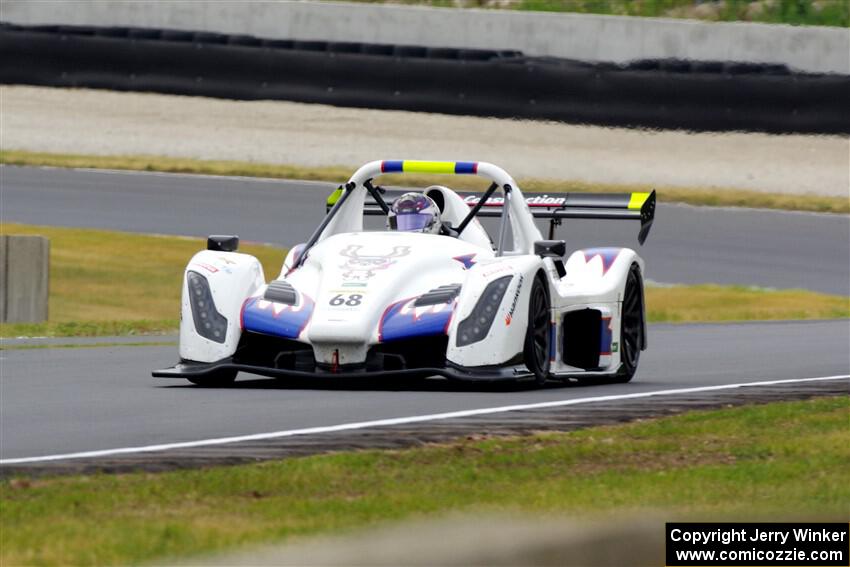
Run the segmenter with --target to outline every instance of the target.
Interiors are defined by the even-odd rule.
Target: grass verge
[[[769,290],[744,286],[725,286],[705,284],[697,286],[646,287],[647,317],[650,322],[708,322],[780,320],[839,319],[850,317],[850,298],[817,293],[804,290]]]
[[[0,234],[40,234],[51,240],[50,273],[49,322],[44,324],[0,324],[0,337],[33,336],[107,336],[175,332],[178,327],[181,283],[184,268],[191,256],[205,247],[205,241],[197,238],[136,234],[102,230],[35,226],[6,223],[0,225]],[[285,250],[269,246],[243,243],[239,248],[261,260],[267,275],[278,272],[285,256]]]
[[[231,161],[219,161],[137,155],[133,156],[95,156],[41,153],[0,150],[0,163],[9,165],[130,170],[308,180],[342,183],[348,179],[357,167],[310,167]],[[667,203],[684,203],[694,205],[744,207],[850,214],[850,202],[847,198],[813,195],[796,195],[727,188],[685,187],[666,186],[658,189],[660,201]],[[647,191],[654,188],[648,184],[613,184],[521,178],[517,180],[525,192],[618,192]],[[435,182],[435,176],[407,174],[382,176],[380,181],[386,185],[426,186]],[[472,176],[454,176],[452,186],[457,189],[483,191],[488,183]]]
[[[75,349],[98,348],[106,347],[109,348],[121,347],[122,348],[127,347],[178,346],[177,341],[170,341],[165,340],[161,341],[125,342],[118,343],[112,342],[70,343],[33,344],[3,345],[0,350],[30,350],[53,349]]]
[[[247,465],[151,474],[100,475],[33,480],[17,479],[0,481],[0,562],[4,565],[125,564],[230,549],[249,544],[280,541],[296,536],[372,525],[379,522],[458,511],[582,515],[657,509],[669,516],[707,516],[742,520],[771,515],[795,517],[846,513],[850,502],[850,439],[848,398],[841,397],[690,413],[662,419],[562,433],[547,433],[523,437],[471,440],[404,450],[347,452]]]
[[[137,234],[100,230],[26,225],[8,223],[0,225],[0,234],[41,234],[51,240],[49,322],[42,324],[0,324],[0,337],[37,336],[107,336],[169,333],[178,330],[180,289],[184,268],[190,257],[205,246],[205,241],[195,238]],[[770,291],[738,286],[699,285],[695,286],[647,287],[648,319],[653,322],[680,322],[850,318],[850,298],[822,294],[801,290]],[[285,255],[284,249],[261,245],[243,244],[241,250],[257,257],[263,264],[267,279],[278,272]]]

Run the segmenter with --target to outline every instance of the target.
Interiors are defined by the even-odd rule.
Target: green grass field
[[[504,9],[649,17],[682,18],[715,21],[744,21],[798,25],[816,25],[850,27],[850,4],[842,0],[731,0],[717,1],[675,0],[353,0],[357,2],[431,6],[438,7]]]
[[[313,167],[233,161],[221,161],[137,155],[133,156],[96,156],[40,153],[4,150],[0,152],[0,163],[10,165],[133,170],[181,173],[325,181],[338,184],[347,181],[357,167]],[[660,199],[666,203],[682,203],[704,206],[745,207],[845,214],[850,212],[850,201],[846,198],[815,195],[799,195],[764,192],[731,188],[685,187],[665,186],[658,189]],[[646,192],[656,188],[647,184],[612,184],[575,181],[520,178],[518,182],[524,192]],[[382,185],[397,185],[413,187],[425,187],[440,180],[440,176],[407,174],[380,176]],[[488,182],[473,176],[457,176],[452,179],[452,187],[459,190],[485,191]]]
[[[191,256],[205,247],[205,240],[170,236],[145,235],[99,230],[1,224],[1,234],[40,234],[51,240],[49,315],[49,324],[0,324],[0,336],[70,336],[119,335],[172,332],[177,329],[180,313],[180,289],[183,271]],[[263,264],[267,276],[274,277],[280,269],[285,253],[283,249],[245,243],[241,247],[242,251],[256,256]]]
[[[96,336],[167,333],[176,331],[179,318],[180,288],[184,267],[193,254],[205,247],[202,239],[137,234],[98,230],[24,225],[7,223],[0,225],[1,234],[39,234],[48,237],[51,243],[49,322],[45,324],[0,324],[0,337],[35,336]],[[822,294],[801,290],[768,291],[735,286],[700,285],[647,288],[648,319],[653,322],[665,322],[850,318],[850,298]],[[279,273],[286,251],[275,247],[245,243],[239,249],[257,257],[263,265],[267,280]]]
[[[663,517],[721,518],[730,520],[846,516],[850,501],[850,405],[846,397],[688,413],[675,417],[569,432],[484,440],[471,440],[404,450],[355,451],[239,466],[169,472],[3,480],[0,485],[0,565],[59,565],[132,564],[229,549],[405,519],[456,512],[552,514],[577,518],[653,510]]]

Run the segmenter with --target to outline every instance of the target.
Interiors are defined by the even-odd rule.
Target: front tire
[[[222,369],[204,375],[190,378],[187,378],[191,383],[201,387],[216,388],[228,387],[234,383],[238,371],[233,369]]]
[[[627,383],[633,378],[637,370],[641,349],[644,343],[644,316],[642,279],[640,269],[637,264],[633,264],[628,274],[623,298],[620,339],[620,351],[621,365],[615,377],[615,381],[619,383]]]
[[[551,336],[550,305],[548,289],[546,283],[538,276],[533,279],[529,302],[529,314],[528,325],[524,345],[524,362],[528,369],[534,376],[536,384],[543,386],[549,377],[551,363],[549,357]]]

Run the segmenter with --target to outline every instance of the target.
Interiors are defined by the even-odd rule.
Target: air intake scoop
[[[280,280],[273,280],[268,286],[263,297],[265,300],[287,305],[295,305],[297,300],[297,293],[290,283]]]
[[[443,285],[429,291],[418,298],[414,303],[414,307],[419,307],[446,303],[450,303],[453,299],[459,295],[461,288],[461,284],[451,284]]]

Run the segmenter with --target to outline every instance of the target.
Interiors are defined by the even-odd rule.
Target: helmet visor
[[[397,214],[396,218],[397,230],[402,231],[420,231],[429,226],[429,225],[433,220],[433,214],[429,212],[406,212]]]

